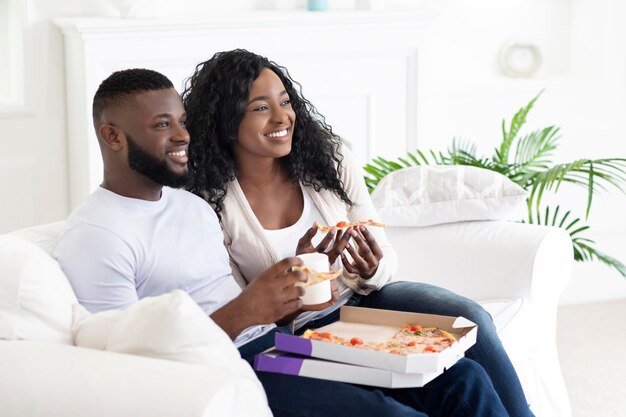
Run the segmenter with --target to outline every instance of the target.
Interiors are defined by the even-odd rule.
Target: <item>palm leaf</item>
[[[579,239],[575,239],[573,242],[575,248],[575,259],[578,261],[590,261],[595,259],[616,270],[621,276],[626,278],[626,266],[616,259],[606,254],[595,248],[585,240]],[[579,257],[576,256],[578,252]]]
[[[560,129],[554,126],[550,126],[541,130],[537,130],[525,136],[518,141],[513,165],[515,169],[521,172],[535,172],[548,169],[551,162],[548,158],[557,147],[556,143],[559,138],[558,133]]]
[[[448,154],[452,157],[462,152],[474,156],[476,155],[476,145],[470,141],[465,139],[461,139],[454,137],[452,143],[451,148],[448,149]]]
[[[545,191],[557,191],[561,183],[565,182],[585,187],[587,191],[586,206],[586,218],[588,218],[592,203],[593,194],[596,189],[606,191],[611,186],[623,192],[626,185],[626,176],[623,172],[626,168],[626,159],[622,158],[596,159],[594,160],[582,159],[569,163],[555,165],[549,169],[542,172],[527,172],[515,181],[520,185],[525,184],[530,188],[529,204],[534,204],[538,208]]]
[[[516,114],[513,116],[507,133],[506,122],[503,118],[502,125],[502,129],[503,139],[498,150],[496,152],[495,161],[501,164],[508,164],[508,157],[511,146],[519,131],[525,122],[528,113],[544,90],[542,90],[524,107],[520,108]]]
[[[441,152],[435,152],[431,150],[428,152],[430,159],[419,148],[416,152],[417,156],[411,152],[407,152],[407,158],[400,157],[396,160],[391,160],[381,157],[377,157],[363,167],[364,171],[369,175],[364,176],[365,182],[370,193],[371,193],[383,178],[390,173],[395,171],[413,166],[430,165],[432,160],[435,164],[443,165],[450,164],[450,158],[448,158]]]
[[[624,277],[626,277],[626,266],[619,261],[600,251],[594,247],[595,243],[592,239],[582,236],[581,233],[586,232],[590,229],[590,225],[586,225],[575,227],[581,223],[581,218],[568,219],[572,211],[568,211],[559,219],[560,206],[558,204],[555,209],[551,211],[550,206],[546,206],[542,217],[539,210],[535,213],[535,219],[538,224],[549,226],[557,226],[566,230],[569,234],[572,240],[574,255],[574,260],[582,262],[596,259],[614,269]]]

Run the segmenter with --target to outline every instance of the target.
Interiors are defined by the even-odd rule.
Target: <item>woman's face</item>
[[[261,72],[250,88],[249,96],[246,105],[246,109],[238,130],[238,136],[234,151],[238,158],[245,157],[260,157],[279,158],[289,154],[291,150],[292,135],[295,125],[296,115],[291,106],[290,99],[281,80],[272,70],[265,68]]]

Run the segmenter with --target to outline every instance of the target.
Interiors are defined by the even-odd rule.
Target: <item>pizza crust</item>
[[[306,274],[308,279],[303,285],[305,287],[311,286],[326,280],[331,280],[336,278],[342,274],[342,270],[333,271],[329,272],[318,272],[308,267],[304,266],[293,266],[290,268],[294,271],[298,271],[302,272]]]

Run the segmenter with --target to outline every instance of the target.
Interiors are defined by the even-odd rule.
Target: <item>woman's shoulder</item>
[[[222,222],[225,227],[228,227],[228,223],[237,222],[245,212],[246,207],[242,199],[246,199],[236,179],[227,184],[225,189],[226,193],[222,202],[222,208],[221,212]]]

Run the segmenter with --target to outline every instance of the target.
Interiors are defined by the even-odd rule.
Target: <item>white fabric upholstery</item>
[[[71,344],[72,305],[77,301],[69,283],[56,261],[43,250],[32,242],[10,235],[2,235],[0,241],[0,339],[19,340],[35,340],[59,343]]]
[[[572,262],[570,237],[562,229],[496,221],[443,224],[429,227],[388,227],[387,234],[399,257],[399,279],[431,282],[480,301],[493,316],[500,335],[517,371],[536,417],[570,417],[571,412],[558,361],[555,340],[557,299],[569,281]],[[44,409],[46,416],[155,416],[178,415],[262,416],[269,415],[264,394],[248,375],[231,375],[224,367],[190,364],[55,344],[24,341],[0,341],[0,415],[23,416],[39,416]],[[44,247],[52,248],[59,223],[16,232],[12,235],[32,239]],[[533,328],[534,337],[527,337],[528,328]]]
[[[243,416],[268,417],[272,414],[266,404],[265,394],[259,387],[259,383],[247,373],[235,372],[230,368],[217,365],[205,366],[49,343],[25,341],[0,341],[0,416],[15,417],[137,417],[141,416],[160,417],[182,416],[195,417],[239,417]]]
[[[225,368],[231,368],[243,372],[248,372],[254,377],[250,366],[243,360],[229,337],[193,300],[187,293],[181,290],[176,290],[159,296],[143,298],[124,311],[112,310],[91,314],[83,306],[75,305],[73,331],[74,345],[104,350],[205,365],[220,365]]]
[[[556,347],[556,313],[558,298],[569,282],[573,260],[571,242],[568,233],[559,228],[498,221],[444,224],[428,227],[388,227],[387,234],[398,254],[399,268],[397,279],[426,282],[446,288],[480,302],[492,313],[499,334],[519,376],[531,408],[537,417],[571,417],[569,400],[560,368]],[[528,329],[533,329],[532,337],[528,337]]]
[[[29,417],[106,417],[166,416],[179,415],[195,417],[221,416],[234,417],[244,416],[263,417],[271,416],[264,391],[249,365],[241,359],[237,350],[227,336],[186,294],[179,291],[139,303],[123,312],[115,311],[92,315],[83,310],[81,318],[77,317],[75,331],[82,343],[112,351],[133,353],[133,355],[72,346],[72,309],[77,307],[75,295],[57,263],[49,256],[62,228],[62,222],[22,230],[0,237],[0,338],[30,340],[0,340],[0,416]]]
[[[371,195],[374,204],[383,222],[391,226],[425,226],[474,220],[509,220],[519,218],[528,193],[521,187],[510,180],[505,176],[493,171],[470,166],[435,166],[410,167],[390,173],[382,179]]]

